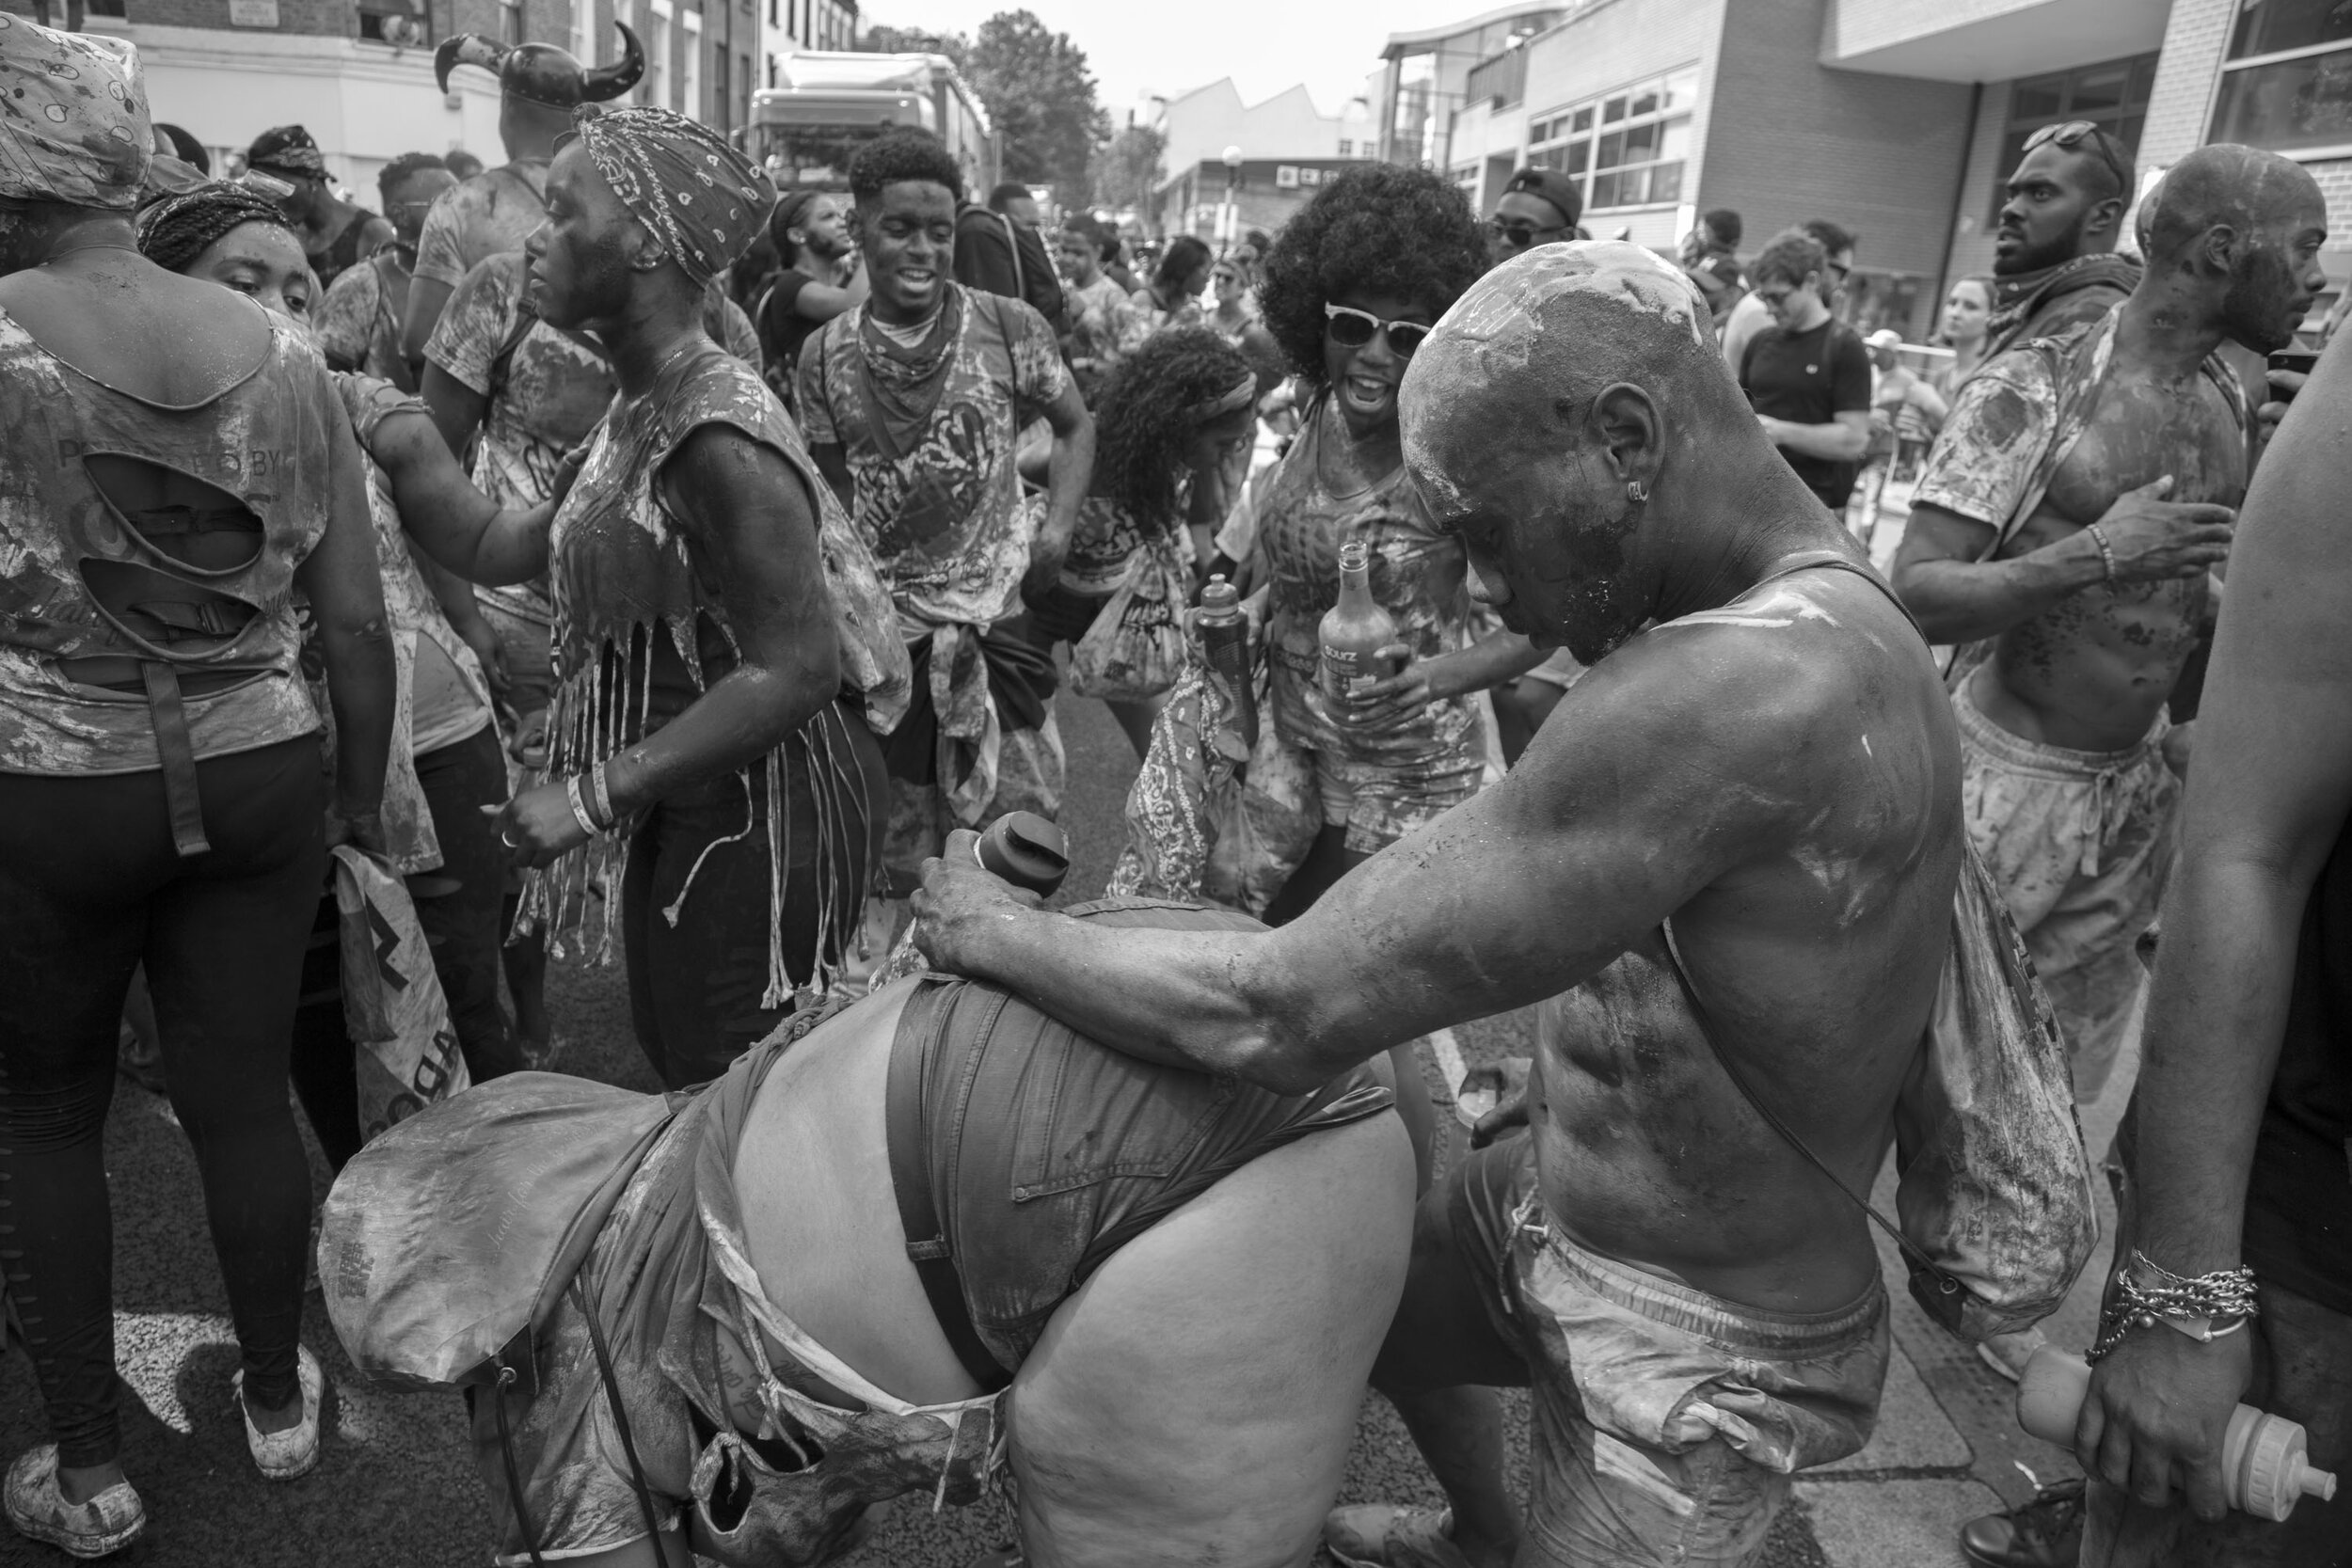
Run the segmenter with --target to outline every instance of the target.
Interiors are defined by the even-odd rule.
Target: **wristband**
[[[2103,565],[2103,581],[2111,587],[2116,582],[2116,560],[2110,544],[2106,538],[2100,523],[2093,522],[2086,531],[2091,538],[2098,550]]]
[[[596,816],[601,819],[604,831],[609,831],[617,824],[617,816],[610,796],[605,761],[599,760],[593,765],[589,774],[590,786],[589,795]]]
[[[574,774],[566,782],[565,788],[568,803],[576,820],[591,839],[601,835],[602,831],[590,816],[583,800],[580,775]]]

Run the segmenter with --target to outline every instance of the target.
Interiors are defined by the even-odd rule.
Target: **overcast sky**
[[[1098,0],[1025,0],[1050,28],[1067,33],[1087,55],[1101,89],[1101,101],[1118,125],[1143,90],[1170,94],[1232,75],[1246,103],[1256,103],[1302,80],[1327,114],[1361,91],[1387,34],[1435,25],[1492,8],[1477,0],[1350,0],[1346,3],[1254,0],[1190,0],[1177,7]],[[862,0],[861,22],[970,33],[988,16],[1024,2],[1013,0]]]

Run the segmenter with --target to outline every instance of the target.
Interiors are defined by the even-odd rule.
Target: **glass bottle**
[[[1343,724],[1352,720],[1355,691],[1398,672],[1402,660],[1379,657],[1379,650],[1397,640],[1397,626],[1392,616],[1373,598],[1369,584],[1370,545],[1359,539],[1343,545],[1339,552],[1340,592],[1338,602],[1323,618],[1319,630],[1322,688],[1332,719]]]

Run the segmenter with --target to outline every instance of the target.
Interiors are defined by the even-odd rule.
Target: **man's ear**
[[[2104,235],[2119,235],[2123,215],[2129,204],[2128,195],[2120,194],[2094,203],[2085,228],[2090,233]]]
[[[1587,416],[1588,426],[1605,447],[1617,480],[1626,483],[1639,482],[1646,490],[1653,490],[1663,455],[1662,420],[1649,394],[1639,386],[1619,382],[1604,388],[1594,400]]]
[[[2216,224],[2206,230],[2198,242],[2195,252],[2202,269],[2216,277],[2227,277],[2234,272],[2246,237],[2227,224]]]

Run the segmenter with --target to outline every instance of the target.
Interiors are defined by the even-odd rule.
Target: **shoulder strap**
[[[1864,1196],[1853,1190],[1819,1157],[1756,1093],[1736,1062],[1723,1048],[1708,1013],[1696,993],[1668,921],[1660,927],[1667,959],[1685,1001],[1710,1051],[1727,1077],[1763,1121],[1788,1145],[1815,1168],[1846,1198],[1878,1225],[1914,1263],[1934,1272],[1934,1261]]]
[[[948,1002],[958,993],[935,977],[920,983],[905,1005],[891,1049],[885,1101],[886,1135],[892,1180],[907,1248],[935,1318],[960,1362],[983,1389],[993,1392],[1009,1385],[1010,1376],[987,1349],[972,1321],[930,1183],[928,1130],[922,1097],[930,1055],[948,1019]],[[1004,1003],[997,994],[988,1022]]]
[[[1020,237],[1009,215],[999,213],[994,215],[1004,230],[1012,263],[1015,286],[1012,297],[1026,300],[1025,280],[1021,253]]]

